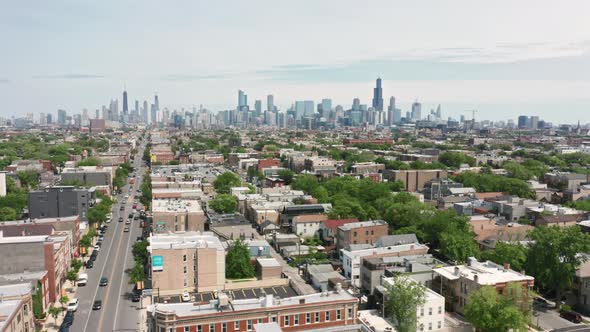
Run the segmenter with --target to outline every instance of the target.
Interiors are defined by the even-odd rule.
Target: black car
[[[90,260],[86,262],[86,268],[92,268],[93,266],[93,260]]]
[[[100,300],[95,300],[92,307],[92,310],[100,310],[102,307],[102,301]]]
[[[123,205],[120,206],[120,211],[124,211],[125,210],[125,206]]]
[[[119,217],[118,222],[123,222],[123,220],[124,222],[123,217]]]
[[[65,326],[69,328],[73,323],[74,321],[74,312],[72,311],[68,311],[64,317],[61,327],[63,327]]]
[[[99,286],[107,286],[108,284],[108,278],[104,277],[103,277],[100,279]]]
[[[134,292],[131,296],[132,303],[133,302],[139,302],[141,297],[139,293]]]
[[[569,311],[567,312],[562,312],[560,313],[560,317],[561,317],[572,322],[577,324],[582,322],[582,316],[578,313],[573,311]]]

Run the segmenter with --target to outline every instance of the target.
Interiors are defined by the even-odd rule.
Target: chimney
[[[474,282],[477,283],[478,283],[478,275],[476,274],[474,274]]]
[[[510,268],[510,264],[505,262],[503,265],[503,266],[505,270],[509,270]]]
[[[454,271],[454,275],[458,276],[460,272],[460,268],[457,266],[455,266]]]

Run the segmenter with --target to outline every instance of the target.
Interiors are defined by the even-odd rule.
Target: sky
[[[161,106],[172,110],[202,105],[214,111],[237,107],[237,89],[245,90],[252,108],[255,99],[262,99],[265,108],[267,94],[275,95],[275,103],[284,111],[296,100],[331,98],[347,110],[356,96],[370,106],[376,77],[382,77],[384,99],[395,96],[399,107],[405,112],[416,99],[423,104],[423,114],[440,103],[444,116],[471,116],[471,110],[476,109],[478,118],[495,120],[516,119],[519,114],[537,115],[553,123],[590,123],[590,1],[506,0],[484,1],[462,0],[398,1],[306,0],[290,1],[250,0],[182,1],[72,0],[34,1],[24,0],[4,3],[0,16],[0,116],[18,116],[30,112],[55,112],[59,108],[75,114],[86,108],[93,111],[115,98],[122,99],[122,90],[127,88],[131,106],[134,100],[152,100],[155,92],[159,95]]]

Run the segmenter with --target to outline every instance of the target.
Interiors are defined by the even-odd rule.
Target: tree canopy
[[[229,194],[218,194],[213,200],[209,202],[209,206],[216,212],[221,213],[232,213],[236,211],[237,205],[237,199],[233,196]]]
[[[571,287],[575,278],[575,272],[577,267],[586,260],[580,253],[590,252],[590,235],[581,232],[580,227],[568,227],[562,228],[555,226],[549,227],[538,227],[528,234],[532,241],[529,247],[526,264],[526,271],[535,277],[535,284],[546,290],[555,292],[558,299],[561,297],[561,293]]]
[[[417,310],[419,306],[423,305],[426,299],[425,294],[425,286],[424,286],[406,277],[398,276],[394,278],[392,285],[387,285],[387,292],[385,302],[386,311],[386,316],[394,318],[397,331],[402,332],[413,332],[418,330],[417,325]]]
[[[250,262],[250,255],[249,250],[246,246],[242,241],[238,239],[232,245],[228,250],[226,257],[226,278],[231,279],[238,279],[251,278],[255,276],[254,266]]]
[[[473,290],[469,296],[464,311],[465,316],[474,326],[477,330],[482,332],[521,331],[523,332],[528,331],[527,317],[519,304],[515,302],[516,290],[512,287],[523,287],[520,285],[516,284],[512,286],[509,285],[504,293],[510,295],[499,295],[497,290],[491,286],[484,286],[477,290]]]
[[[237,187],[241,185],[241,181],[238,175],[232,172],[225,172],[218,176],[213,183],[214,187],[218,193],[223,194],[229,194],[232,187]]]

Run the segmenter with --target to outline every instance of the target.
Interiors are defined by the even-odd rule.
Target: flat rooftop
[[[199,248],[214,248],[218,250],[224,250],[222,244],[217,236],[211,232],[194,232],[179,232],[159,234],[150,236],[148,240],[149,244],[148,250],[151,252],[155,249],[176,249]]]
[[[183,199],[152,199],[152,212],[157,213],[173,213],[177,212],[192,213],[203,213],[200,203],[201,202],[197,200]]]
[[[315,293],[306,295],[278,298],[271,294],[267,294],[261,298],[230,299],[231,306],[224,307],[223,312],[235,312],[265,308],[277,308],[291,306],[299,306],[303,300],[306,303],[329,303],[335,301],[359,301],[346,291],[342,290],[338,292]],[[156,310],[175,314],[180,317],[185,317],[216,314],[220,312],[217,305],[217,300],[213,300],[209,303],[198,305],[190,302],[184,303],[169,303],[165,304],[159,303],[148,306],[147,310],[152,313]]]
[[[503,267],[490,261],[480,262],[473,260],[472,262],[466,265],[450,266],[433,269],[433,271],[448,280],[457,280],[460,278],[464,278],[473,281],[477,278],[477,283],[481,285],[494,285],[498,283],[503,283],[521,281],[534,281],[533,277]]]
[[[346,231],[358,228],[368,227],[375,226],[387,225],[386,221],[380,220],[372,220],[370,221],[364,221],[349,223],[339,226],[338,228],[343,230]]]

